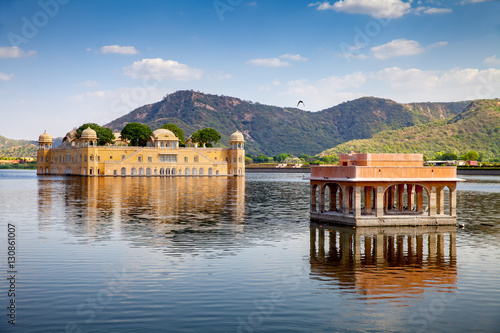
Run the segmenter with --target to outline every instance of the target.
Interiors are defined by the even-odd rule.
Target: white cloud
[[[433,49],[432,48],[444,46],[448,45],[448,42],[446,41],[440,41],[442,42],[437,42],[426,47],[429,49]]]
[[[33,50],[26,52],[24,51],[20,48],[16,46],[12,46],[14,47],[0,47],[0,58],[19,58],[26,57],[34,55],[36,55],[37,52]]]
[[[305,61],[309,60],[307,58],[302,56],[299,54],[283,54],[285,55],[281,55],[279,58],[291,60],[296,61]]]
[[[8,74],[0,72],[0,81],[7,81],[11,80],[14,76],[14,74]]]
[[[494,0],[464,0],[460,3],[463,5],[464,4],[479,3],[492,1]]]
[[[317,10],[334,10],[338,12],[345,12],[351,14],[359,14],[370,15],[375,18],[399,18],[411,11],[411,4],[408,2],[404,2],[400,0],[339,0],[332,5],[327,1],[308,4],[311,6],[317,6]]]
[[[192,68],[184,64],[171,60],[164,60],[160,58],[153,59],[143,59],[140,61],[136,61],[130,66],[124,68],[124,74],[135,79],[142,78],[169,79],[183,81],[196,80],[200,79],[203,73],[203,70]]]
[[[484,64],[500,64],[500,59],[496,59],[496,55],[493,55],[489,57],[484,60]]]
[[[134,55],[139,53],[139,51],[133,46],[127,46],[111,45],[107,45],[109,46],[105,46],[101,47],[100,52],[104,54],[117,54]]]
[[[452,9],[448,8],[427,8],[422,11],[426,14],[441,14],[452,13]]]
[[[417,41],[411,40],[401,39],[397,39],[388,43],[378,46],[370,48],[374,57],[378,59],[385,59],[400,56],[406,56],[415,55],[420,53],[424,51],[424,48]]]
[[[247,60],[247,64],[256,65],[254,66],[273,67],[284,67],[292,65],[289,62],[283,61],[278,58],[258,58],[256,59],[252,59],[248,61]]]
[[[374,57],[378,59],[386,59],[401,56],[410,56],[419,54],[425,51],[425,50],[447,45],[449,43],[445,41],[438,42],[430,45],[425,48],[418,42],[413,40],[400,39],[396,39],[388,43],[378,46],[372,47],[371,51]]]

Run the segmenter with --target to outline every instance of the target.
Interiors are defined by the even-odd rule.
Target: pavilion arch
[[[193,167],[192,170],[192,175],[197,175],[197,171],[196,167]]]
[[[177,169],[176,168],[172,168],[172,175],[176,175],[177,173]]]
[[[160,175],[165,175],[165,169],[164,168],[160,168]]]
[[[396,184],[392,184],[384,188],[383,203],[383,207],[384,215],[397,214],[406,214],[431,215],[431,205],[435,205],[435,202],[431,202],[430,190],[425,185],[417,183],[400,183]]]
[[[137,175],[137,169],[134,167],[132,167],[131,170],[131,175]]]
[[[187,175],[190,175],[190,170],[187,166],[185,169],[185,173],[183,174]]]
[[[199,173],[197,174],[201,175],[204,175],[204,168],[200,167],[199,169]]]
[[[140,167],[139,170],[139,175],[144,175],[145,174],[144,169],[145,168]]]
[[[171,175],[171,169],[170,168],[166,168],[165,173],[166,171],[166,175]]]
[[[121,175],[126,175],[127,174],[126,169],[127,168],[123,167],[121,169]]]
[[[146,170],[146,175],[152,175],[152,170],[149,166]]]
[[[208,170],[208,175],[213,175],[213,168],[210,167]]]
[[[321,210],[327,211],[340,212],[342,211],[342,202],[343,194],[341,185],[337,183],[323,183],[321,194],[322,192],[321,203]]]
[[[456,199],[456,187],[448,185],[444,185],[436,188],[436,214],[439,215],[455,216],[456,214]]]
[[[216,170],[216,175],[220,175],[220,171],[218,170]]]

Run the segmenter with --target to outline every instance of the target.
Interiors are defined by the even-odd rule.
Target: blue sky
[[[392,99],[398,102],[455,101],[467,99],[500,97],[500,2],[479,0],[448,1],[364,0],[314,1],[254,1],[232,0],[184,1],[78,0],[0,0],[0,135],[16,139],[35,139],[45,130],[54,136],[60,136],[86,122],[106,123],[142,105],[159,101],[164,96],[177,90],[192,89],[207,93],[228,95],[265,104],[292,107],[300,100],[305,101],[305,110],[316,111],[363,96],[374,96]]]

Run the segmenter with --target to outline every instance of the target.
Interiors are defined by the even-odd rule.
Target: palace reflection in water
[[[370,300],[387,299],[396,302],[404,302],[413,297],[419,297],[429,288],[436,288],[442,292],[455,292],[457,280],[456,253],[456,226],[412,227],[374,227],[358,228],[335,226],[325,226],[318,224],[311,224],[310,231],[310,265],[313,278],[322,280],[346,289],[354,289],[356,293],[364,295]]]
[[[138,246],[167,247],[172,243],[196,234],[204,237],[204,243],[209,245],[211,239],[225,234],[234,238],[242,232],[245,213],[245,181],[239,177],[228,177],[212,178],[202,177],[138,178],[128,177],[120,178],[102,177],[96,178],[78,177],[38,179],[39,228],[47,227],[62,216],[65,220],[64,225],[68,233],[89,240],[106,240],[119,234],[122,239],[131,241]],[[201,242],[193,246],[193,251],[202,246]],[[63,212],[57,211],[63,207]]]

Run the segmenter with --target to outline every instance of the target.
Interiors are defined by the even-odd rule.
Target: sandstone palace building
[[[230,136],[230,148],[207,148],[194,146],[188,147],[179,147],[179,139],[168,129],[159,129],[154,131],[145,147],[134,147],[124,144],[118,137],[114,145],[97,146],[97,133],[89,127],[82,132],[81,137],[77,138],[76,130],[72,130],[64,137],[62,145],[56,148],[52,147],[52,137],[46,132],[39,136],[39,145],[37,157],[37,174],[43,175],[115,176],[221,176],[225,175],[240,176],[245,176],[245,161],[244,138],[241,132],[237,131]]]

